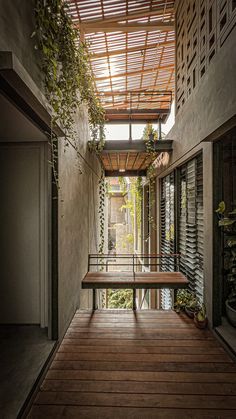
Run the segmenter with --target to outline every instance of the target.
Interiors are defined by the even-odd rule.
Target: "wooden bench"
[[[96,289],[133,289],[133,309],[136,310],[136,289],[161,289],[165,288],[172,289],[185,288],[189,282],[185,275],[180,272],[137,272],[128,271],[124,272],[88,272],[82,280],[82,289],[93,289],[93,309],[96,310]]]

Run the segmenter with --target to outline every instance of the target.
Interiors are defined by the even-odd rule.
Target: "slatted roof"
[[[141,112],[149,107],[154,109],[153,105],[162,112],[155,112],[155,119],[160,116],[163,121],[170,110],[170,101],[166,100],[165,92],[169,94],[174,90],[174,10],[174,1],[169,0],[64,0],[68,5],[68,11],[76,27],[80,29],[81,38],[88,42],[91,55],[91,65],[95,76],[97,93],[100,97],[104,108],[108,110],[107,115],[107,120],[118,119],[131,119],[129,114],[131,94],[133,98],[132,105],[133,117],[137,114],[137,119],[151,120],[150,112]],[[123,111],[122,118],[116,117]],[[115,115],[111,110],[116,110]],[[157,93],[159,93],[158,102]],[[160,97],[162,92],[164,96]]]

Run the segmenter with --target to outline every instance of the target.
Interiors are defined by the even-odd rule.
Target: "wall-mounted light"
[[[127,170],[123,169],[119,169],[119,172],[125,172]]]

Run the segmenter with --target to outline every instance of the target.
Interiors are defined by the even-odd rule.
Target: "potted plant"
[[[197,328],[203,329],[207,327],[208,321],[206,314],[206,308],[204,303],[203,303],[197,312],[194,313],[194,322]]]
[[[178,313],[179,313],[182,311],[184,311],[187,305],[190,301],[192,297],[192,296],[189,290],[182,289],[177,291],[176,300],[174,306],[175,311]]]
[[[199,310],[200,304],[197,298],[192,292],[187,289],[182,289],[184,290],[178,290],[177,295],[177,296],[174,307],[176,312],[178,313],[182,311],[185,311],[187,315],[191,318],[195,317],[194,316],[194,313]]]
[[[185,307],[185,311],[186,313],[190,318],[194,318],[194,314],[199,311],[200,306],[199,301],[194,295],[195,294],[191,294],[191,296]]]
[[[234,209],[226,215],[225,211],[226,211],[225,203],[222,201],[216,211],[219,219],[218,224],[221,229],[222,229],[224,237],[224,267],[223,271],[227,282],[226,297],[225,306],[226,304],[226,314],[228,319],[233,326],[236,327],[236,208]]]

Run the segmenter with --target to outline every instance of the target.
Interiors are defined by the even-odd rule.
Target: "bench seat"
[[[143,289],[154,289],[169,288],[173,289],[180,288],[184,288],[188,285],[188,281],[186,277],[183,273],[179,272],[135,272],[133,275],[133,272],[88,272],[82,281],[82,288],[85,289]]]

